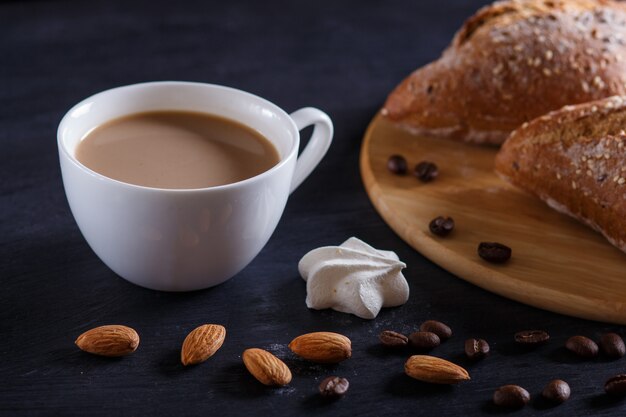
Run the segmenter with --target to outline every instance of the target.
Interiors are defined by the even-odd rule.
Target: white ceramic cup
[[[242,270],[262,249],[275,229],[284,209],[288,197],[312,171],[324,156],[332,140],[333,126],[329,116],[314,108],[304,108],[289,114],[270,102],[259,97],[236,89],[216,85],[186,82],[152,82],[121,87],[99,93],[77,104],[63,117],[58,130],[58,146],[64,187],[71,210],[85,239],[99,258],[116,273],[130,282],[147,288],[169,291],[185,291],[206,288],[222,283]],[[76,147],[91,129],[112,119],[131,114],[155,110],[183,110],[215,114],[236,120],[257,130],[274,144],[280,156],[280,163],[256,176],[236,183],[200,189],[161,189],[128,184],[98,174],[82,164],[75,157]],[[300,130],[310,125],[315,125],[310,141],[298,158]]]

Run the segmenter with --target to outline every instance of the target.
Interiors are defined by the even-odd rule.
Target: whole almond
[[[289,346],[293,353],[303,358],[314,362],[323,363],[337,363],[342,361],[351,357],[351,342],[349,338],[340,334],[331,332],[315,332],[302,335],[292,340]]]
[[[425,382],[439,384],[455,384],[470,379],[468,372],[463,368],[453,363],[443,359],[426,355],[414,355],[409,358],[405,364],[405,373],[412,378]]]
[[[140,341],[139,336],[135,330],[129,327],[121,325],[107,325],[94,328],[83,333],[76,339],[75,344],[82,350],[93,354],[110,357],[115,357],[124,356],[133,353],[137,348]]]
[[[242,357],[244,364],[250,373],[261,383],[268,386],[283,386],[289,384],[292,378],[291,372],[286,364],[278,358],[269,352],[262,349],[254,348],[250,348],[243,352]]]
[[[198,364],[205,361],[216,353],[223,343],[226,335],[226,330],[223,326],[215,324],[206,324],[198,327],[188,334],[183,343],[181,350],[181,361],[184,366]]]

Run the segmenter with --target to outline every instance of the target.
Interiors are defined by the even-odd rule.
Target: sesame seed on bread
[[[576,104],[616,95],[626,95],[626,5],[612,0],[506,0],[484,7],[467,20],[439,59],[415,71],[399,84],[388,97],[382,111],[383,115],[418,133],[452,138],[475,143],[501,144],[516,127],[539,116],[568,104]]]
[[[553,208],[576,218],[603,234],[614,245],[626,253],[626,97],[617,96],[578,105],[571,105],[537,118],[514,131],[501,148],[496,158],[495,167],[497,173],[513,184],[539,197]]]

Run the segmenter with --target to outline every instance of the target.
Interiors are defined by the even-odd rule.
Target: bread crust
[[[554,209],[574,217],[600,232],[615,246],[626,253],[626,130],[626,97],[617,96],[575,106],[567,106],[524,124],[513,132],[501,148],[496,158],[495,169],[498,174],[515,185],[538,196]]]
[[[626,94],[626,5],[610,0],[506,0],[484,7],[467,20],[439,59],[415,71],[400,83],[388,97],[382,110],[382,114],[418,133],[452,138],[474,143],[501,144],[513,130],[523,123],[568,104],[577,104],[611,96]]]

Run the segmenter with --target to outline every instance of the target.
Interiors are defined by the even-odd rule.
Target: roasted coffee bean
[[[626,396],[626,374],[619,374],[607,380],[604,387],[606,393],[610,395],[617,396]]]
[[[402,347],[407,346],[408,342],[408,338],[404,335],[394,331],[386,330],[380,333],[379,338],[382,344],[387,347]]]
[[[520,408],[526,405],[530,400],[530,395],[527,390],[517,385],[503,385],[494,392],[493,401],[496,405],[511,408]]]
[[[601,336],[599,344],[600,349],[603,354],[608,358],[617,359],[623,357],[626,353],[626,347],[622,338],[622,337],[615,333],[606,333]]]
[[[419,331],[410,334],[408,338],[411,346],[415,348],[420,350],[427,351],[431,350],[440,345],[441,342],[439,337],[435,333],[426,331]]]
[[[405,158],[400,155],[392,155],[387,162],[387,166],[388,170],[394,174],[399,175],[405,175],[407,172],[407,162]]]
[[[551,338],[547,332],[540,330],[526,330],[518,332],[514,335],[514,340],[518,343],[530,347],[541,345],[547,342]]]
[[[422,161],[415,166],[414,170],[414,174],[417,178],[423,182],[430,182],[438,176],[438,167],[434,163],[426,161]]]
[[[489,344],[485,340],[481,339],[476,339],[472,338],[466,340],[464,347],[465,353],[468,358],[472,360],[479,360],[485,358],[489,354],[490,350]]]
[[[560,404],[566,401],[570,397],[571,391],[569,385],[564,380],[556,379],[549,382],[546,386],[542,392],[542,396],[547,400],[551,402],[556,404]]]
[[[455,224],[454,220],[450,217],[446,217],[438,216],[432,220],[429,224],[429,228],[430,232],[438,236],[445,237],[453,231]]]
[[[435,334],[439,337],[441,341],[445,341],[452,336],[452,331],[450,327],[443,323],[439,321],[433,320],[429,320],[422,323],[420,327],[420,331],[436,333]]]
[[[481,242],[478,247],[478,255],[483,259],[489,262],[494,263],[503,263],[509,260],[512,254],[511,248],[502,244],[495,242]]]
[[[574,336],[569,338],[566,342],[565,347],[570,351],[582,358],[589,359],[596,357],[598,354],[599,349],[597,344],[592,340],[584,336]]]
[[[349,382],[347,379],[335,376],[329,376],[322,381],[319,386],[319,392],[323,397],[331,399],[335,399],[341,397],[345,395],[349,388]]]

